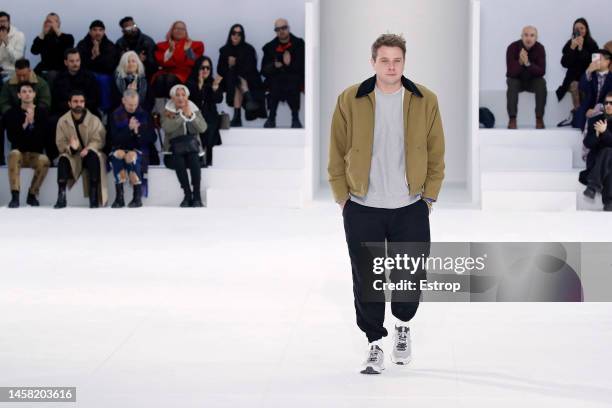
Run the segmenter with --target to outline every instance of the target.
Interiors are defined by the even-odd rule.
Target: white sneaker
[[[408,364],[411,360],[411,347],[410,330],[408,326],[395,326],[394,335],[394,345],[393,350],[391,356],[391,361],[396,364],[402,365]]]
[[[366,359],[362,365],[362,374],[379,374],[385,369],[384,364],[384,354],[381,348],[376,344],[371,343],[369,347],[368,354]]]

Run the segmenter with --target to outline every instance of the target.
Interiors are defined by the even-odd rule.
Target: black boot
[[[59,185],[58,192],[58,196],[56,204],[54,206],[55,209],[65,208],[67,204],[66,193],[66,186],[64,183],[63,185]]]
[[[89,191],[89,208],[97,208],[99,207],[98,194],[98,184],[97,182],[93,182],[90,186]]]
[[[275,118],[276,117],[271,114],[270,115],[264,124],[264,128],[276,128],[276,123]]]
[[[212,166],[213,162],[213,146],[206,146],[206,155],[205,153],[206,162],[207,166]]]
[[[125,206],[124,197],[124,192],[123,183],[119,183],[121,184],[116,184],[116,196],[115,200],[112,205],[111,208],[121,208]]]
[[[29,205],[34,207],[38,207],[40,204],[35,194],[29,193],[28,192],[26,203]]]
[[[301,128],[303,127],[301,122],[299,118],[299,113],[297,112],[293,112],[292,115],[292,121],[291,128]]]
[[[180,203],[180,207],[184,208],[187,207],[191,207],[192,205],[192,196],[191,192],[189,188],[184,188],[184,198],[182,202]]]
[[[20,206],[19,197],[19,192],[18,190],[16,190],[11,191],[11,200],[8,205],[8,208],[17,208]]]
[[[141,184],[138,184],[133,186],[133,198],[128,205],[128,207],[133,208],[143,207],[142,206],[142,199],[141,201],[142,193],[142,188]]]
[[[605,203],[603,207],[603,211],[612,211],[612,203]]]
[[[597,192],[595,188],[591,186],[587,186],[583,193],[585,196],[591,199],[594,199],[596,195]]]
[[[259,109],[259,105],[254,99],[250,91],[246,91],[243,95],[245,103],[245,109],[249,111],[255,111]]]
[[[203,202],[202,204],[201,196],[199,188],[194,190],[193,194],[192,207],[203,207]]]
[[[230,127],[240,127],[242,126],[241,115],[241,108],[234,108],[234,115],[230,123]]]

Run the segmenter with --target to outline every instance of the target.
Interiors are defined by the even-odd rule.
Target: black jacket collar
[[[376,82],[376,74],[361,83],[356,94],[356,98],[362,97],[370,93],[374,90]],[[402,84],[404,88],[419,97],[423,97],[422,93],[419,90],[415,84],[410,80],[404,76],[401,77]]]

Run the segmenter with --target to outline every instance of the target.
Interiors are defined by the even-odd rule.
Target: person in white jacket
[[[11,26],[10,15],[4,11],[0,11],[0,76],[3,82],[15,73],[15,61],[23,57],[25,50],[25,35],[14,26]]]

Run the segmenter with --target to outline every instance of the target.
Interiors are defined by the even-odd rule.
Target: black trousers
[[[269,87],[269,93],[268,97],[269,107],[269,116],[275,118],[279,101],[287,101],[288,104],[294,117],[299,113],[300,107],[300,80],[293,78],[278,77],[269,79],[268,83]]]
[[[177,84],[181,83],[180,79],[176,75],[169,73],[164,73],[158,75],[155,79],[152,85],[153,94],[157,98],[169,98],[169,92],[172,87]]]
[[[0,117],[0,165],[5,165],[5,150],[4,146],[5,142],[5,135],[4,137],[5,130],[3,124],[3,120],[1,115]]]
[[[345,233],[352,267],[354,301],[357,325],[366,335],[369,342],[375,341],[389,334],[384,326],[385,308],[384,293],[378,292],[378,297],[372,297],[371,284],[375,276],[372,269],[374,257],[394,257],[398,254],[398,247],[402,247],[401,243],[420,243],[404,248],[403,252],[410,256],[418,257],[422,255],[428,256],[430,241],[429,210],[427,203],[422,200],[398,209],[383,209],[364,206],[350,200],[344,206],[343,213]],[[413,301],[402,301],[391,299],[391,309],[394,316],[404,322],[410,321],[416,313],[419,305],[420,290],[417,283],[417,289],[410,294]],[[406,277],[406,273],[393,270],[390,275],[391,282],[398,282]],[[426,270],[420,269],[411,278],[416,282],[426,278]],[[379,243],[379,248],[364,247],[365,243]]]
[[[87,170],[89,178],[90,187],[97,186],[100,179],[100,163],[98,155],[92,151],[89,151],[87,155],[83,159],[83,168]],[[65,186],[69,179],[73,179],[73,176],[70,161],[65,157],[61,157],[58,161],[57,180],[59,186]]]
[[[179,155],[173,154],[164,156],[164,164],[167,168],[176,170],[175,171],[181,187],[185,191],[200,192],[201,176],[200,158],[197,152]],[[192,190],[190,190],[190,186],[187,168],[191,174],[191,180]]]
[[[587,177],[588,185],[597,191],[601,191],[603,204],[607,204],[612,202],[612,148],[608,147],[604,147],[598,152],[595,161],[595,163],[589,172]]]
[[[544,78],[519,79],[515,78],[507,78],[507,110],[509,117],[517,117],[519,93],[525,91],[535,94],[535,100],[536,104],[535,111],[536,117],[543,117],[545,112],[545,108],[547,97],[547,93],[546,82]]]

